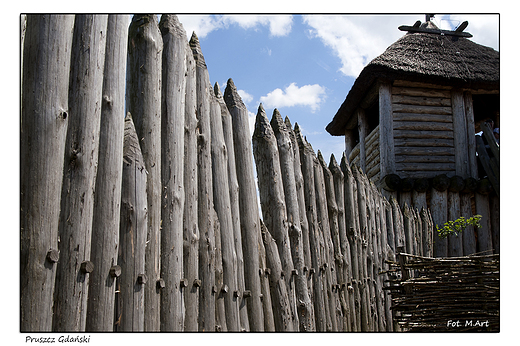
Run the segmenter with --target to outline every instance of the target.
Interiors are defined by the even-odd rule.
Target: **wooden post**
[[[359,169],[355,167],[352,168],[354,178],[357,188],[357,208],[359,215],[359,230],[358,247],[359,251],[358,256],[360,256],[360,263],[359,267],[360,271],[360,283],[361,287],[360,291],[361,295],[361,331],[372,331],[370,320],[370,279],[368,276],[367,265],[368,267],[367,259],[368,242],[367,235],[368,230],[367,219],[367,209],[366,211],[367,204],[365,192],[364,182],[361,177],[361,173]]]
[[[236,264],[237,288],[239,292],[245,292],[244,261],[240,223],[239,190],[235,161],[235,154],[233,138],[233,130],[232,119],[217,83],[214,89],[216,96],[221,108],[222,124],[224,136],[225,144],[227,148],[228,164],[229,192],[233,231],[234,249],[236,256]],[[250,331],[249,326],[246,301],[240,294],[237,298],[239,308],[240,330]],[[259,241],[264,246],[260,236]],[[266,301],[264,300],[264,307]]]
[[[338,266],[338,275],[341,268],[343,280],[339,282],[343,294],[346,300],[346,311],[344,312],[348,317],[347,321],[348,325],[345,331],[356,331],[355,304],[354,295],[351,289],[353,276],[352,271],[351,247],[347,235],[346,223],[345,192],[345,177],[333,154],[332,154],[330,159],[329,168],[332,174],[334,189],[334,193],[338,210],[339,247],[341,252],[342,257],[341,266]]]
[[[220,332],[227,332],[226,311],[223,290],[225,290],[224,285],[224,278],[222,258],[222,246],[220,222],[217,214],[214,218],[215,253],[215,281],[212,287],[212,292],[215,297],[215,331]]]
[[[388,82],[384,82],[379,85],[379,132],[380,154],[380,177],[383,177],[389,174],[396,173],[395,163],[394,140],[393,128],[392,103],[391,99],[392,97],[392,85]]]
[[[478,173],[476,151],[475,130],[475,126],[473,105],[472,94],[468,91],[463,92],[463,98],[465,110],[468,141],[468,152],[469,176],[476,179],[478,178]]]
[[[302,232],[300,222],[301,217],[298,200],[298,193],[295,178],[295,165],[294,150],[289,131],[286,126],[279,112],[275,109],[271,122],[272,128],[276,137],[280,162],[280,166],[286,205],[289,231],[288,229],[291,251],[295,272],[291,275],[291,279],[294,283],[295,287],[299,325],[299,331],[315,331],[314,318],[314,312],[310,298],[307,285],[306,275],[304,271],[305,263],[303,246]]]
[[[452,102],[453,124],[453,130],[455,153],[455,167],[456,175],[462,176],[463,178],[467,178],[470,173],[469,159],[468,155],[469,151],[468,140],[468,132],[466,115],[464,105],[464,98],[461,90],[452,90],[452,94],[451,96]]]
[[[285,276],[290,274],[283,271],[281,261],[276,243],[265,226],[262,221],[260,221],[262,226],[262,235],[265,246],[267,265],[270,270],[269,278],[270,284],[270,290],[273,301],[273,311],[275,326],[275,330],[282,332],[295,331],[290,304],[289,293],[286,284]]]
[[[309,227],[306,212],[305,201],[304,182],[300,157],[300,151],[293,128],[288,117],[286,117],[285,120],[286,127],[289,133],[292,144],[294,156],[294,173],[297,195],[300,219],[300,225],[302,233],[304,258],[304,265],[307,270],[312,267],[311,258],[311,254],[309,242]],[[312,298],[312,281],[308,281],[309,295]]]
[[[294,132],[299,146],[302,171],[304,182],[305,199],[306,211],[309,228],[309,241],[311,254],[312,268],[309,269],[309,274],[312,278],[313,282],[313,298],[316,327],[316,331],[321,332],[326,332],[327,319],[325,311],[325,301],[323,289],[322,276],[320,273],[322,266],[322,255],[320,249],[318,224],[314,177],[314,152],[311,146],[303,137],[298,124],[295,124]]]
[[[405,239],[405,251],[409,254],[414,254],[414,233],[413,218],[412,213],[407,203],[405,203],[402,208],[403,210],[404,229]]]
[[[160,277],[160,258],[161,188],[161,79],[163,41],[159,30],[156,14],[148,15],[134,15],[129,29],[127,95],[127,110],[132,114],[148,173],[147,184],[148,219],[148,228],[146,252],[146,274],[150,282],[155,283]],[[160,331],[160,292],[154,284],[149,284],[144,286],[145,292],[145,331]]]
[[[357,209],[357,202],[355,197],[357,193],[356,184],[355,180],[347,160],[346,155],[343,155],[340,166],[344,175],[345,220],[346,221],[347,235],[349,241],[351,257],[350,257],[352,268],[352,288],[354,292],[355,314],[355,331],[362,331],[361,312],[360,272],[359,255],[361,252],[358,245],[359,233],[359,226],[356,221]]]
[[[259,190],[263,216],[263,220],[267,228],[272,230],[278,249],[283,271],[288,274],[284,276],[288,293],[291,313],[290,320],[292,324],[291,330],[298,331],[299,327],[297,315],[294,281],[291,274],[294,268],[291,254],[288,225],[284,194],[283,183],[282,179],[278,178],[282,176],[276,138],[261,103],[258,109],[253,137],[253,149],[257,170]]]
[[[92,237],[91,258],[96,270],[90,274],[90,280],[87,312],[86,331],[113,331],[114,317],[115,279],[110,273],[111,268],[117,264],[119,234],[123,149],[124,117],[125,103],[124,99],[126,70],[128,24],[130,19],[128,15],[109,15],[108,19],[103,86],[103,99],[101,109],[101,117],[99,151],[99,161],[96,182],[96,193],[94,199],[94,206],[92,226]]]
[[[241,168],[237,170],[237,179],[240,187],[239,195],[240,218],[243,252],[246,255],[244,259],[244,273],[246,286],[246,290],[252,291],[247,303],[250,330],[256,332],[264,330],[264,324],[262,303],[260,299],[261,290],[259,274],[258,247],[258,236],[260,233],[260,221],[253,166],[253,158],[251,146],[247,109],[243,103],[232,80],[229,78],[224,95],[224,99],[232,118],[234,143],[236,166]]]
[[[138,139],[130,113],[128,113],[125,120],[121,201],[120,232],[119,236],[120,242],[118,264],[121,268],[121,275],[118,279],[120,310],[116,317],[116,323],[117,331],[144,331],[145,307],[145,294],[143,285],[137,282],[138,276],[145,273],[145,253],[146,241],[148,226],[147,207],[148,207],[146,190],[147,182],[147,172]],[[147,282],[144,286],[151,284]]]
[[[163,63],[162,74],[161,155],[162,206],[161,249],[161,277],[165,283],[165,288],[161,290],[160,298],[161,306],[161,331],[182,331],[184,327],[184,303],[183,290],[180,286],[180,281],[183,277],[183,219],[185,194],[184,189],[184,133],[185,111],[186,73],[186,34],[176,15],[162,15],[159,27],[161,31],[163,43],[162,59]]]
[[[197,99],[198,137],[197,145],[198,153],[198,220],[200,236],[199,245],[199,278],[201,282],[199,289],[199,331],[215,331],[215,294],[212,289],[215,284],[215,247],[213,195],[211,152],[210,108],[213,91],[210,96],[211,87],[208,72],[197,36],[194,32],[190,40],[190,45],[196,65],[196,91]]]
[[[359,147],[360,152],[359,153],[359,166],[362,171],[366,173],[366,138],[368,127],[364,110],[361,108],[356,109],[356,114],[358,121]]]
[[[477,253],[476,246],[476,239],[475,226],[468,226],[462,231],[463,249],[463,255],[466,256]],[[460,199],[461,205],[461,215],[468,219],[474,215],[472,211],[471,193],[461,193]]]
[[[459,193],[464,187],[464,179],[459,176],[453,176],[450,180],[450,186],[448,190],[448,220],[455,220],[462,216],[461,211],[461,197]],[[448,257],[459,257],[463,255],[463,233],[459,234],[448,236]]]
[[[228,149],[224,137],[221,107],[218,98],[223,99],[217,82],[214,87],[216,94],[216,99],[211,105],[211,111],[210,116],[211,124],[211,136],[212,140],[211,145],[213,176],[213,196],[215,209],[220,223],[220,231],[223,274],[223,284],[227,286],[229,291],[224,293],[221,288],[217,296],[218,298],[223,297],[225,304],[227,331],[240,331],[239,310],[239,302],[238,297],[234,297],[233,292],[238,291],[237,276],[237,260],[236,256],[232,212],[229,189],[228,165]]]
[[[431,211],[434,228],[434,249],[433,253],[434,257],[447,257],[448,252],[447,245],[447,238],[443,239],[439,238],[436,226],[441,228],[448,219],[447,198],[447,191],[449,180],[447,184],[444,181],[446,177],[445,175],[435,176],[433,180],[433,187],[431,191],[430,207]]]
[[[197,190],[197,179],[198,175],[197,158],[197,121],[196,74],[195,63],[191,49],[188,42],[186,40],[186,64],[187,68],[186,75],[185,116],[184,145],[184,182],[185,200],[183,218],[183,240],[184,244],[183,249],[183,262],[184,278],[186,283],[192,283],[199,278],[199,260],[198,256],[199,240]],[[184,287],[185,314],[184,323],[184,331],[194,332],[198,330],[199,290],[192,285]]]
[[[354,135],[354,130],[350,130],[346,129],[345,132],[345,148],[344,152],[347,157],[349,156],[355,146]]]
[[[64,261],[57,268],[53,323],[53,331],[85,331],[89,277],[88,273],[80,270],[81,262],[90,261],[92,223],[94,204],[94,193],[98,162],[104,59],[105,55],[106,41],[107,16],[97,15],[76,15],[72,48],[71,83],[69,87],[69,114],[70,118],[67,132],[64,173],[62,189],[59,236],[62,240],[59,250]],[[88,46],[92,47],[88,52],[83,49]]]
[[[73,35],[74,15],[27,15],[27,25],[24,41],[22,68],[22,79],[20,143],[20,272],[25,274],[20,276],[20,332],[48,332],[52,330],[53,299],[57,266],[54,255],[47,257],[48,253],[58,255],[58,227],[60,215],[60,201],[63,172],[66,136],[69,119],[69,109],[68,98],[71,49]]]
[[[350,312],[347,303],[347,299],[343,291],[337,289],[341,283],[345,283],[343,256],[340,245],[339,222],[338,218],[339,214],[339,209],[336,201],[334,179],[320,151],[318,151],[318,160],[321,166],[325,187],[326,203],[328,214],[328,218],[330,229],[329,233],[330,239],[329,246],[333,247],[328,252],[333,256],[330,258],[331,266],[332,287],[337,288],[332,290],[336,303],[333,316],[337,319],[337,331],[347,331],[350,321]]]
[[[493,249],[493,244],[492,239],[490,214],[489,195],[478,192],[475,192],[475,202],[476,214],[482,216],[480,223],[482,227],[477,228],[477,252],[489,252],[485,254],[490,254]]]
[[[433,257],[433,236],[434,228],[431,216],[430,211],[424,208],[421,208],[420,215],[423,227],[423,245],[422,243],[423,251],[423,256],[428,257]]]
[[[272,332],[276,331],[273,310],[272,298],[271,298],[269,277],[271,273],[271,269],[267,267],[266,252],[263,240],[262,234],[260,234],[258,238],[259,244],[258,243],[259,255],[259,262],[260,266],[259,273],[261,283],[262,295],[261,299],[263,308],[264,320],[264,330],[267,332]],[[262,222],[262,232],[265,226]],[[243,299],[244,303],[247,299]]]

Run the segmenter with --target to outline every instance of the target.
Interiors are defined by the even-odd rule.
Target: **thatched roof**
[[[373,83],[379,78],[391,81],[397,79],[403,80],[416,81],[474,89],[499,90],[499,53],[493,49],[475,43],[466,38],[428,33],[407,33],[393,44],[387,48],[385,52],[370,62],[360,73],[348,95],[331,122],[327,125],[326,130],[333,135],[344,135],[344,130],[348,120]]]

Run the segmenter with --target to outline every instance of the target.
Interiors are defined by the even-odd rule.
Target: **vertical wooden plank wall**
[[[215,331],[215,293],[213,288],[215,284],[215,235],[214,231],[215,213],[213,206],[213,187],[212,183],[210,110],[213,91],[210,84],[208,72],[197,36],[193,33],[189,43],[194,57],[196,68],[196,87],[197,103],[198,137],[197,143],[198,153],[198,219],[200,236],[199,243],[199,279],[192,283],[188,283],[188,288],[193,285],[199,288],[199,331]]]
[[[214,85],[215,99],[211,106],[212,107],[210,115],[211,135],[212,140],[211,145],[213,180],[213,193],[215,208],[220,224],[221,249],[222,257],[223,283],[222,287],[217,287],[217,299],[224,299],[225,307],[225,320],[228,331],[240,331],[239,308],[240,301],[233,293],[238,290],[237,277],[237,259],[235,247],[232,210],[231,206],[228,171],[228,149],[225,141],[223,129],[221,107],[222,97],[218,83]],[[217,236],[216,242],[220,241]]]
[[[160,292],[160,331],[182,331],[184,327],[184,289],[180,287],[183,276],[183,220],[185,193],[184,188],[184,144],[185,110],[186,76],[186,34],[176,15],[163,15],[159,24],[163,40],[162,63],[161,146],[161,180],[162,184],[161,197],[161,269],[160,276],[162,281],[158,281],[156,285]]]
[[[20,330],[24,332],[52,331],[53,300],[57,263],[59,259],[58,242],[58,229],[60,214],[60,203],[66,136],[69,119],[69,106],[68,97],[71,49],[73,37],[74,15],[27,15],[27,21],[24,42],[22,68],[22,84],[20,142],[20,271],[28,275],[21,275],[20,286],[21,303],[20,316]]]
[[[117,331],[130,332],[128,331],[143,332],[145,327],[145,286],[149,285],[145,267],[145,247],[148,229],[148,208],[146,186],[147,188],[147,171],[137,135],[131,114],[128,113],[125,120],[121,201],[120,231],[119,235],[120,243],[118,263],[121,268],[121,276],[117,279],[118,285],[118,295],[115,326]]]
[[[238,93],[233,81],[229,78],[224,95],[224,99],[232,118],[234,143],[237,172],[237,178],[240,188],[239,195],[240,219],[243,251],[244,255],[244,273],[246,289],[252,293],[247,302],[250,331],[264,331],[263,307],[260,299],[261,291],[259,274],[258,239],[260,232],[260,220],[253,169],[253,156],[250,141],[248,117],[247,110]]]
[[[69,122],[65,150],[59,231],[60,242],[59,249],[63,260],[57,271],[53,324],[53,331],[85,331],[87,303],[90,273],[95,269],[90,259],[95,186],[98,163],[100,125],[107,22],[108,15],[76,15],[71,60],[71,76],[69,88]],[[89,50],[84,49],[90,46]]]
[[[103,97],[101,111],[101,120],[98,170],[96,180],[96,190],[93,215],[91,260],[94,264],[95,269],[90,275],[86,330],[91,331],[112,331],[114,320],[115,279],[120,270],[117,264],[119,237],[122,171],[123,163],[123,147],[127,44],[127,35],[130,15],[108,15],[105,62],[103,85]]]
[[[197,124],[196,72],[195,61],[189,44],[186,40],[186,68],[185,122],[184,139],[184,182],[185,200],[183,218],[183,266],[184,274],[182,284],[184,291],[185,308],[184,331],[194,332],[198,330],[199,290],[192,285],[187,284],[192,283],[199,278],[199,263],[198,259],[199,243],[198,210],[198,205],[197,200],[198,196],[197,181],[198,174],[197,155]]]
[[[147,182],[148,226],[146,254],[146,274],[151,284],[145,285],[145,308],[146,312],[145,331],[160,331],[160,294],[155,284],[160,278],[160,233],[161,211],[161,117],[162,55],[163,45],[156,15],[134,15],[129,28],[128,56],[127,103],[127,109],[132,115],[148,173]]]

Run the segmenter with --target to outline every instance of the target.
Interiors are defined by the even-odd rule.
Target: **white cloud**
[[[248,113],[249,127],[251,137],[253,135],[256,121],[256,114],[248,110]]]
[[[203,38],[212,31],[223,28],[227,28],[231,25],[237,25],[244,29],[256,29],[260,26],[268,26],[270,31],[270,36],[285,36],[291,31],[292,25],[292,15],[222,15],[218,16],[198,15],[179,15],[178,17],[186,32],[189,38],[194,30],[199,38]]]
[[[318,109],[320,104],[325,98],[325,88],[317,84],[311,85],[305,85],[299,88],[296,83],[292,83],[283,90],[278,88],[269,93],[265,96],[261,96],[260,100],[267,108],[280,107],[309,106],[312,112],[314,112]]]
[[[245,91],[243,90],[237,90],[238,93],[242,100],[246,105],[253,100],[253,96]]]
[[[392,44],[405,33],[397,29],[401,25],[413,25],[416,20],[425,21],[424,15],[405,15],[401,16],[381,15],[358,15],[346,16],[328,15],[324,16],[308,15],[303,18],[304,23],[310,26],[309,34],[311,38],[319,38],[325,46],[330,47],[335,55],[340,59],[342,66],[339,70],[346,76],[357,77],[363,68],[373,59],[384,52],[386,48]],[[461,16],[439,16],[434,18],[434,23],[444,29],[452,29],[466,19],[470,23],[466,31],[472,33],[474,42],[498,49],[498,15],[463,15]]]

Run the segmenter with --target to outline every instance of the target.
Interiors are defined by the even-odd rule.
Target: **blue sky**
[[[229,77],[233,79],[250,114],[250,124],[252,129],[259,103],[263,104],[269,119],[276,107],[284,117],[289,116],[293,125],[297,122],[315,151],[321,150],[327,162],[332,152],[339,159],[344,147],[344,137],[334,137],[325,132],[325,126],[329,123],[344,100],[355,79],[364,66],[405,33],[398,30],[399,25],[411,25],[417,20],[425,21],[425,14],[413,15],[223,15],[178,15],[189,37],[194,30],[199,38],[208,69],[211,83],[218,82],[223,90]],[[466,31],[472,33],[474,42],[499,49],[499,15],[469,15],[453,16],[437,15],[433,21],[442,29],[453,29],[466,19],[470,22]]]

